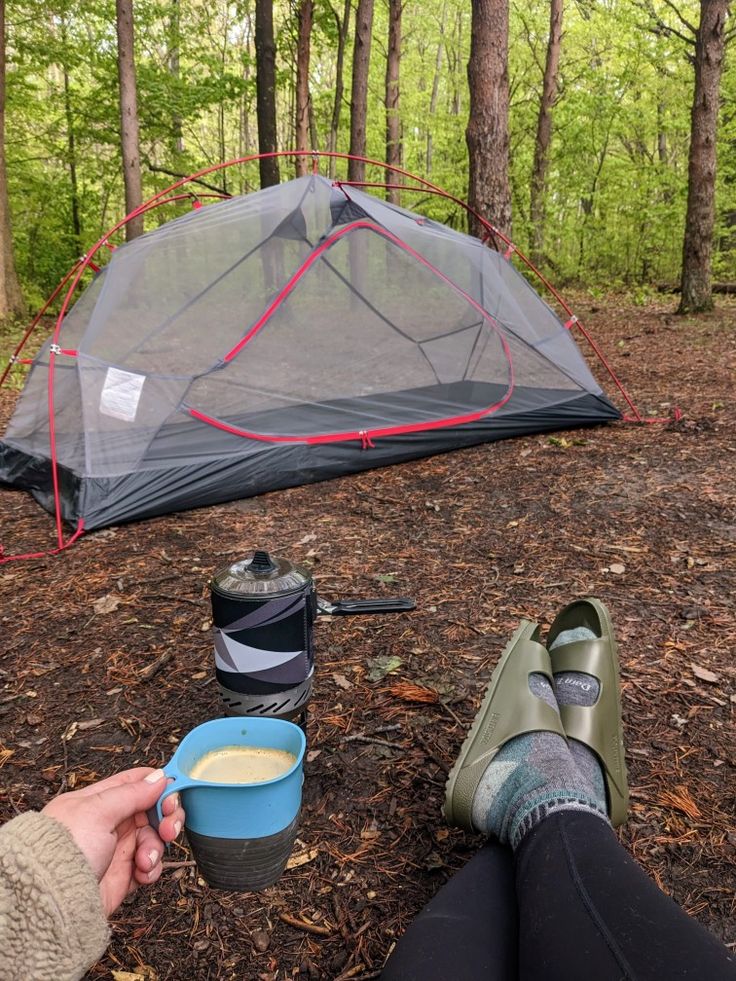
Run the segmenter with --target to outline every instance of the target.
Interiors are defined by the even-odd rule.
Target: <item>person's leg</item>
[[[620,981],[725,981],[736,978],[736,957],[664,894],[619,843],[612,829],[596,816],[578,811],[557,811],[538,824],[525,838],[515,854],[517,895],[519,910],[519,981]]]
[[[410,925],[391,955],[381,976],[381,981],[517,981],[518,932],[513,863],[510,849],[490,843],[481,850],[445,884]]]

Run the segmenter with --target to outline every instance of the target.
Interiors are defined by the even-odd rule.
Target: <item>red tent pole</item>
[[[18,361],[18,356],[22,350],[43,316],[59,294],[76,270],[82,259],[78,259],[77,261],[58,284],[36,315],[19,342],[16,346],[5,368],[0,376],[0,387],[1,387],[14,364]]]

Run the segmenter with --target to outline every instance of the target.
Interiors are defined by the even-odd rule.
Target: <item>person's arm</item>
[[[97,878],[68,830],[56,820],[43,814],[29,812],[14,819],[0,829],[0,979],[23,978],[41,981],[76,981],[105,950],[109,937],[109,929],[102,905]]]
[[[164,774],[147,768],[137,768],[52,800],[40,813],[28,812],[0,827],[0,981],[24,977],[36,981],[77,981],[103,952],[110,936],[106,918],[140,884],[152,883],[160,876],[164,842],[173,840],[180,831],[185,816],[174,794],[163,803],[164,817],[157,832],[149,826],[145,811],[153,806],[165,787]]]

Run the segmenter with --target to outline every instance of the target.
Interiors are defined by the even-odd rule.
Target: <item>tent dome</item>
[[[56,354],[53,416],[63,516],[90,528],[235,498],[519,434],[602,422],[620,417],[595,380],[568,330],[504,256],[469,236],[350,187],[313,175],[191,212],[119,248],[67,315],[62,328],[64,354]],[[30,489],[45,507],[53,507],[48,392],[49,343],[36,359],[0,449],[0,479]]]

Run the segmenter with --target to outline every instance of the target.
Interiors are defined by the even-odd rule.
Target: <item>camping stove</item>
[[[216,572],[210,583],[213,614],[216,678],[227,713],[231,715],[275,716],[303,723],[312,688],[314,669],[313,627],[317,614],[342,615],[400,612],[413,609],[414,601],[404,598],[353,600],[330,603],[317,598],[314,582],[309,571],[284,559],[271,557],[267,551],[256,550],[246,558]]]

